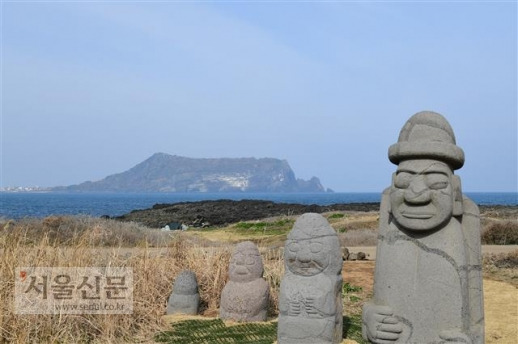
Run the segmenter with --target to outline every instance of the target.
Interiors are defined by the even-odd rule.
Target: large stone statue
[[[269,299],[269,288],[268,284],[262,277],[264,272],[262,259],[256,245],[253,242],[248,241],[237,244],[230,260],[229,273],[229,280],[223,289],[221,297],[220,308],[220,317],[225,320],[230,320],[246,322],[265,321],[267,317],[267,310]]]
[[[173,286],[173,290],[168,302],[166,313],[171,314],[179,313],[183,314],[194,315],[198,314],[200,296],[198,292],[198,285],[196,275],[191,270],[183,270],[176,278]]]
[[[397,143],[389,148],[389,160],[398,166],[392,178],[392,185],[383,192],[380,210],[380,219],[374,285],[374,298],[363,307],[363,337],[373,343],[385,344],[392,343],[484,343],[484,326],[481,261],[480,226],[478,207],[462,194],[460,178],[454,174],[454,170],[461,168],[464,162],[464,153],[456,144],[453,131],[446,119],[437,113],[429,112],[420,112],[410,118],[402,129]]]
[[[298,218],[288,236],[284,252],[285,272],[281,282],[279,301],[278,344],[307,344],[342,343],[342,324],[343,319],[342,310],[342,267],[343,261],[338,237],[335,231],[323,216],[313,213],[306,213]]]

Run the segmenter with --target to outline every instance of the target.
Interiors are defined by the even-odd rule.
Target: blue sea
[[[116,216],[124,214],[136,209],[143,209],[151,207],[158,203],[173,203],[191,201],[226,199],[237,200],[247,199],[262,200],[268,200],[276,202],[327,205],[337,203],[355,203],[380,202],[381,193],[61,193],[53,192],[45,193],[41,192],[27,193],[8,193],[2,192],[0,196],[0,217],[6,218],[41,217],[52,215],[84,215],[99,216],[103,215]],[[473,193],[467,192],[466,195],[479,205],[518,205],[518,193],[514,192],[500,193]]]

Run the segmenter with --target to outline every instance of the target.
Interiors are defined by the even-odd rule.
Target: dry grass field
[[[236,224],[220,229],[190,230],[183,232],[161,232],[134,224],[84,217],[51,217],[41,220],[25,220],[0,224],[0,343],[97,343],[154,342],[157,334],[172,329],[164,319],[165,306],[175,277],[182,269],[191,269],[197,274],[201,296],[201,319],[217,318],[220,294],[226,280],[228,263],[234,242],[251,239],[258,243],[264,259],[265,277],[270,285],[272,298],[268,317],[274,321],[278,313],[277,305],[278,291],[284,267],[280,247],[295,219],[288,217],[276,218],[241,224]],[[134,268],[134,310],[132,315],[18,315],[14,313],[14,288],[15,268],[20,266],[85,267],[108,265]],[[484,264],[487,326],[487,343],[516,343],[518,268],[518,252],[512,253],[488,254]],[[362,305],[372,294],[372,277],[374,261],[360,261],[344,263],[344,308],[351,321],[357,321]],[[371,246],[377,224],[377,213],[326,215],[339,234],[343,244],[350,246]],[[354,343],[349,335],[345,343]],[[357,337],[356,330],[348,332]]]

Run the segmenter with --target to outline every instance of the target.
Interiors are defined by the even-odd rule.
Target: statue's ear
[[[390,188],[387,189],[383,192],[386,193],[386,208],[388,213],[391,213],[391,206],[390,197],[390,193],[395,186],[394,185],[397,172],[394,172],[392,175],[392,182]]]
[[[452,183],[454,195],[453,214],[453,216],[460,216],[462,215],[464,210],[463,207],[463,198],[462,194],[461,181],[459,176],[453,174],[452,179]]]

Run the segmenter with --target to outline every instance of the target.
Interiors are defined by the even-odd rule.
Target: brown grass
[[[253,227],[247,230],[239,229],[240,224],[233,224],[222,228],[214,229],[205,229],[189,231],[189,234],[208,240],[214,243],[236,243],[242,241],[249,240],[261,245],[274,247],[283,246],[287,235],[296,219],[294,216],[279,216],[257,221],[250,221],[244,224],[254,225],[254,223],[260,225],[266,225],[260,230],[254,230]],[[328,220],[331,225],[339,234],[341,245],[346,247],[355,246],[376,246],[377,242],[378,212],[372,212],[365,213],[359,212],[330,212],[323,214]],[[284,224],[279,226],[279,222]]]
[[[325,215],[333,228],[338,232],[345,232],[351,230],[359,230],[364,229],[377,230],[379,221],[379,216],[378,212],[341,212],[344,216],[340,218],[332,218],[337,214],[341,214],[336,212],[323,214]]]
[[[24,233],[23,237],[19,237],[19,244],[23,246],[33,246],[45,240],[52,246],[68,246],[87,245],[97,247],[130,247],[150,245],[154,247],[159,246],[165,246],[170,239],[170,233],[148,228],[133,222],[122,222],[85,216],[50,216],[43,219],[33,219],[29,218],[20,220],[15,222],[11,221],[1,224],[0,227],[5,229],[0,233],[0,246],[8,233]]]
[[[379,217],[378,212],[369,212],[365,213],[361,212],[332,212],[324,214],[328,219],[331,225],[337,232],[339,236],[341,246],[345,247],[364,246],[377,246],[377,232],[379,221]]]
[[[144,246],[141,252],[126,259],[120,252],[120,246],[108,250],[95,245],[106,243],[102,238],[111,238],[113,230],[120,230],[119,224],[103,223],[92,220],[92,230],[79,230],[90,223],[83,218],[44,219],[41,224],[34,220],[21,222],[15,225],[10,224],[2,226],[0,234],[1,241],[0,262],[0,342],[34,342],[42,343],[65,342],[126,342],[141,338],[149,338],[149,333],[158,329],[165,297],[168,293],[175,268],[164,264],[159,264],[149,257],[148,241],[142,243],[139,239],[138,244]],[[53,315],[14,315],[14,272],[16,267],[30,266],[67,267],[82,267],[109,265],[123,267],[132,267],[134,274],[134,313],[130,315],[67,315],[63,314]],[[134,228],[130,225],[125,233],[133,239]],[[125,242],[124,235],[118,235],[117,242]],[[65,230],[65,225],[70,225],[70,231]],[[174,261],[171,256],[168,261]]]
[[[69,343],[87,342],[98,343],[151,342],[154,334],[165,328],[161,321],[175,276],[183,269],[192,269],[196,274],[199,282],[203,316],[213,317],[218,315],[220,295],[227,278],[228,261],[234,245],[225,241],[229,231],[215,242],[205,237],[182,232],[166,233],[133,224],[85,217],[51,217],[41,220],[25,220],[0,224],[0,342]],[[134,285],[134,312],[130,315],[14,315],[14,284],[15,268],[24,266],[75,267],[108,266],[133,267]],[[265,268],[264,278],[269,282],[271,290],[269,317],[275,317],[278,313],[278,295],[281,277],[284,271],[282,240],[271,241],[278,236],[264,237],[249,235],[259,245]],[[339,236],[344,246],[364,246],[376,244],[377,216],[373,214],[357,215],[346,214],[341,218],[337,217],[330,220],[334,228],[349,228]],[[484,277],[502,280],[518,287],[518,251],[503,255],[486,255],[484,259]],[[362,279],[366,271],[358,270],[355,278],[352,269],[346,267],[344,282],[364,287],[361,291],[351,292],[344,296],[346,313],[360,313],[361,305],[370,295],[372,289],[365,286]],[[374,262],[362,262],[364,268],[370,267]],[[243,235],[232,238],[243,240]]]
[[[127,224],[106,220],[67,217],[38,220],[25,220],[15,224],[11,223],[0,225],[0,342],[69,343],[89,342],[98,343],[112,343],[152,341],[153,335],[163,328],[161,321],[175,276],[183,269],[191,269],[196,273],[199,284],[203,315],[214,316],[218,314],[220,294],[225,283],[232,246],[224,245],[208,246],[206,242],[176,232],[174,237],[147,229],[143,232],[133,224]],[[30,266],[53,267],[87,267],[108,265],[133,268],[134,288],[133,315],[94,315],[90,314],[74,315],[61,314],[55,315],[14,315],[14,280],[16,267]],[[283,269],[282,262],[277,259],[265,259],[265,277],[271,286],[270,316],[277,315],[278,290]],[[157,254],[154,245],[167,245]],[[113,247],[107,247],[109,243],[118,243]],[[127,247],[134,247],[129,254]]]

